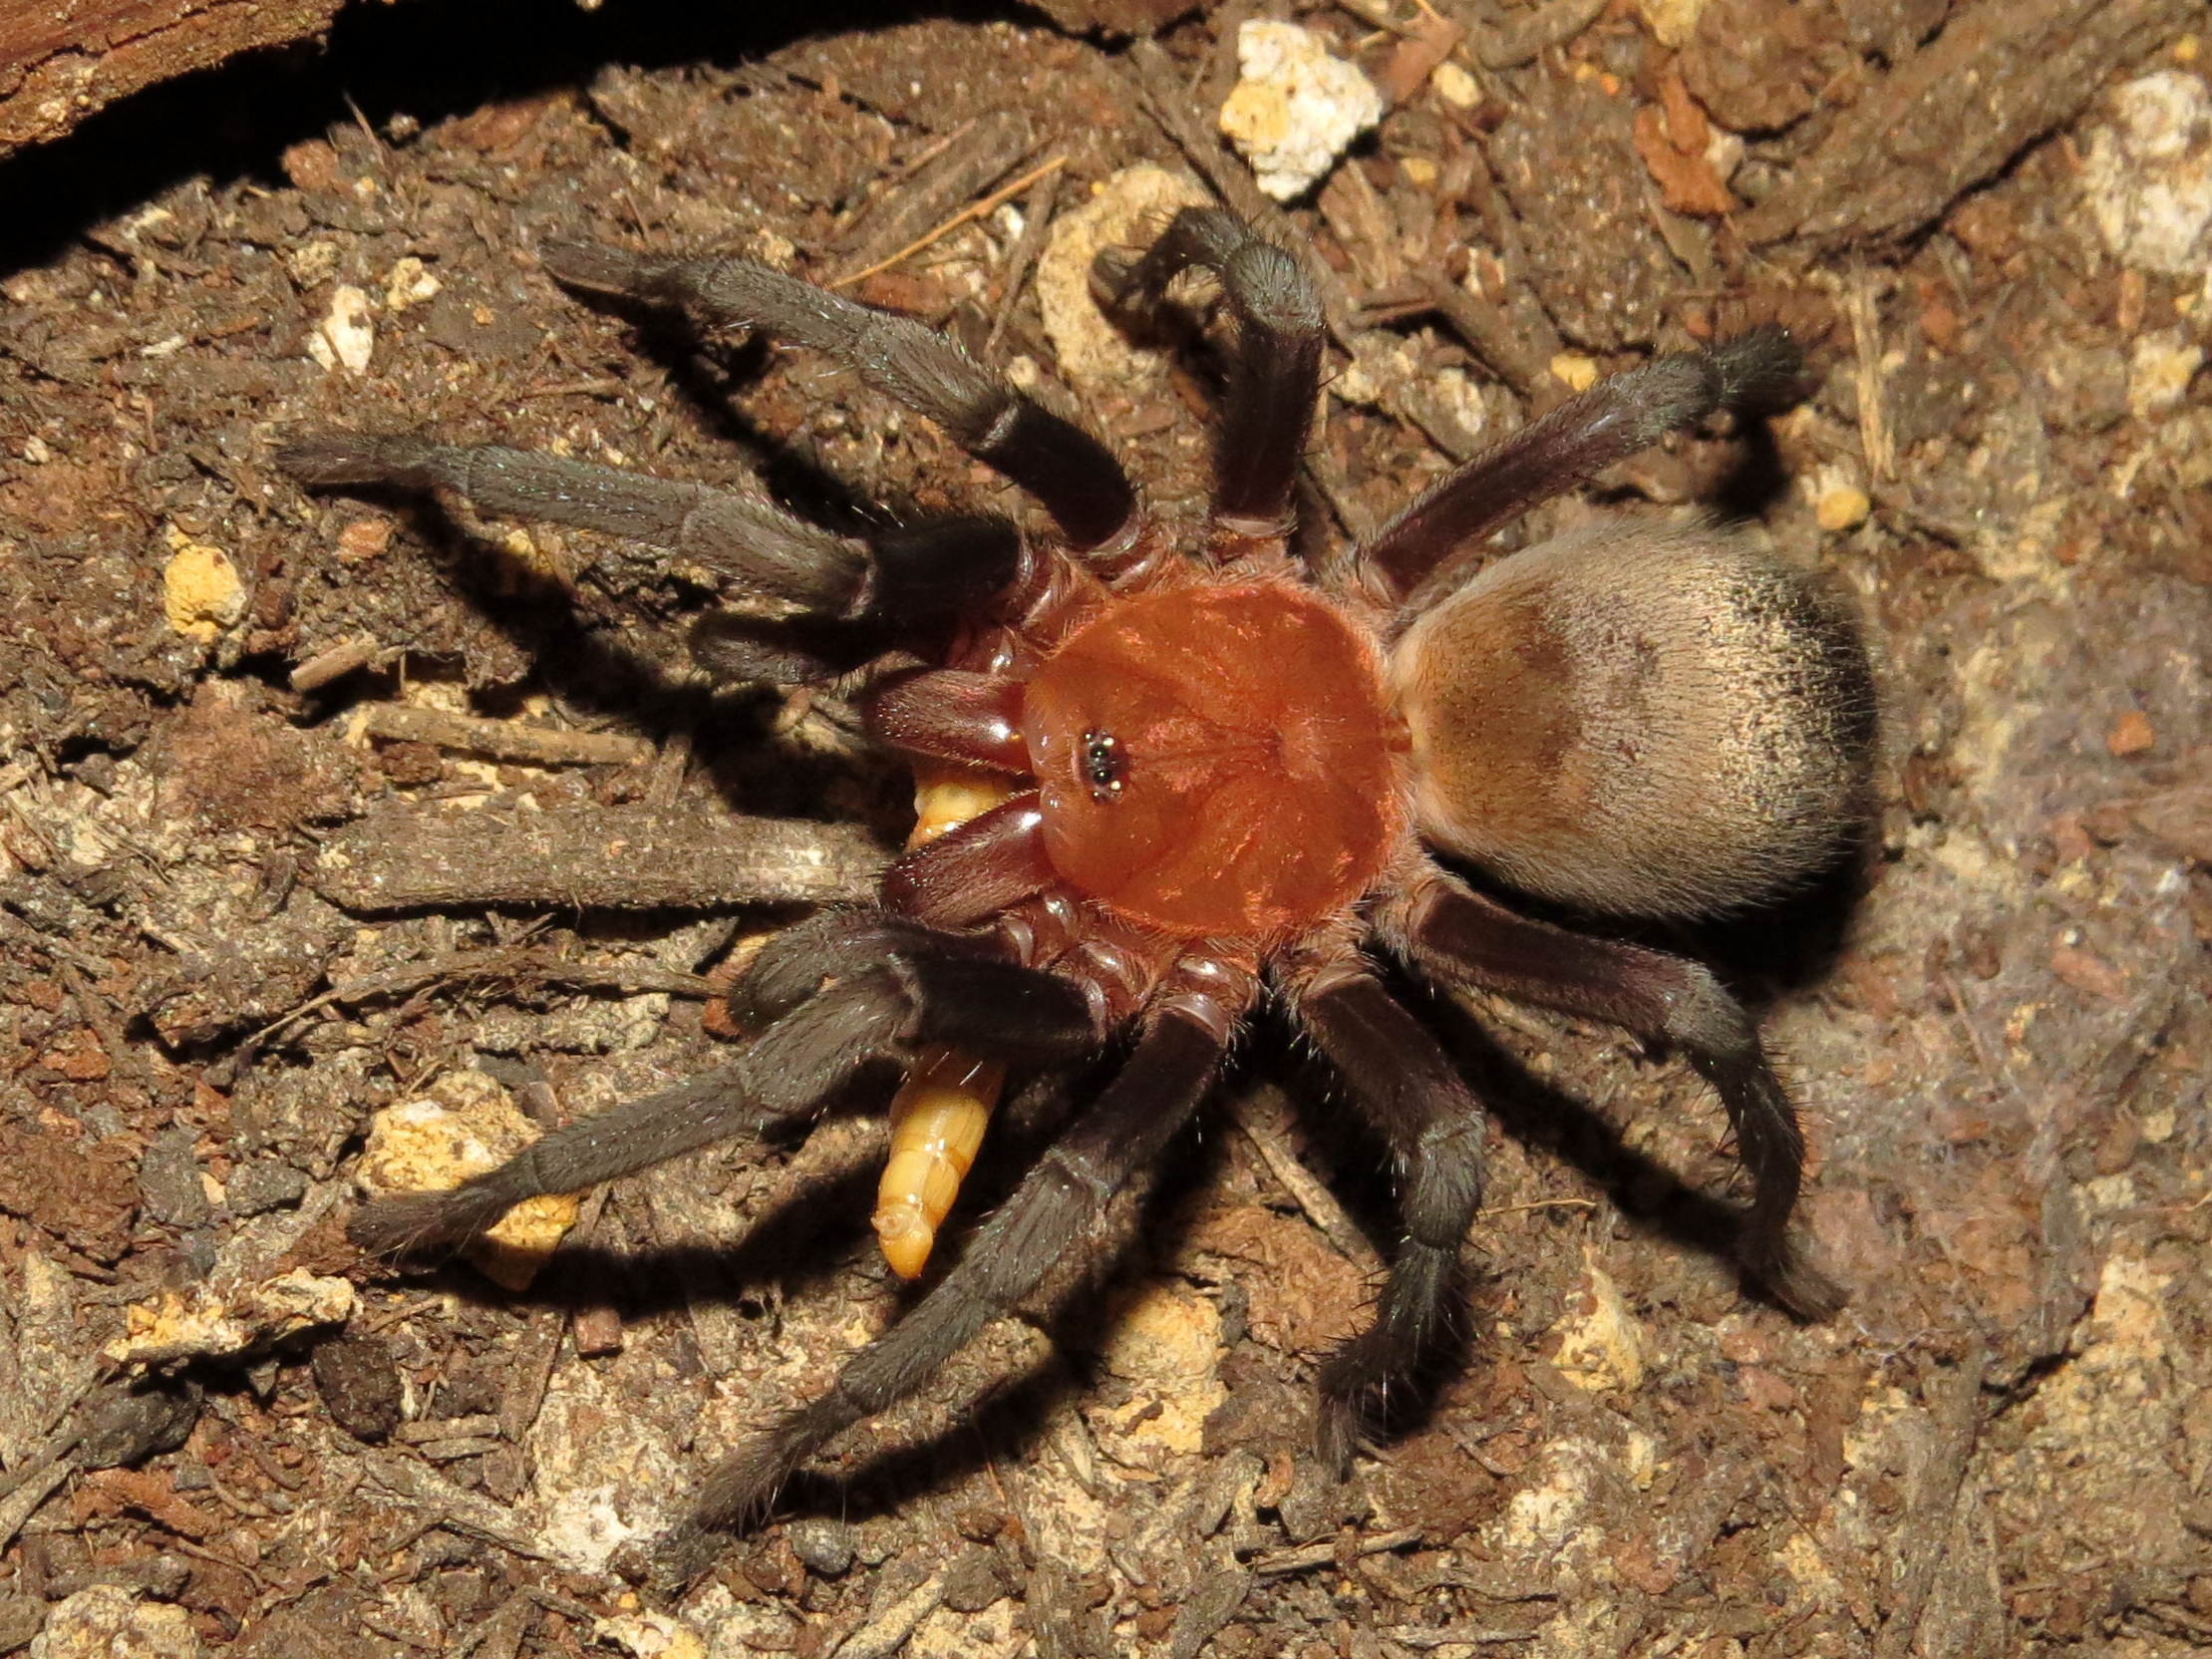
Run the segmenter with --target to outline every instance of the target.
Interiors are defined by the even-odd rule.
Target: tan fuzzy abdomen
[[[1534,893],[1603,911],[1686,916],[1765,897],[1818,865],[1861,804],[1872,747],[1873,701],[1864,652],[1847,606],[1815,580],[1758,552],[1739,534],[1710,525],[1666,526],[1629,521],[1569,534],[1497,562],[1425,613],[1399,642],[1392,664],[1393,684],[1414,741],[1416,821],[1427,839]]]

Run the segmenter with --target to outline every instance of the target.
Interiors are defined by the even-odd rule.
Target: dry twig
[[[1039,180],[1054,174],[1067,165],[1067,156],[1058,155],[974,202],[891,254],[870,265],[841,277],[828,284],[831,289],[846,287],[899,263],[964,224],[982,216]]]
[[[1925,1471],[1891,1553],[1892,1606],[1875,1644],[1875,1659],[1908,1659],[1939,1565],[1946,1557],[1947,1541],[1966,1472],[1976,1444],[1981,1417],[1981,1389],[1990,1358],[1986,1345],[1980,1336],[1952,1375],[1937,1409],[1938,1448]]]
[[[1270,1089],[1242,1093],[1229,1104],[1231,1115],[1254,1146],[1271,1172],[1342,1255],[1366,1273],[1380,1271],[1382,1260],[1328,1188],[1301,1163],[1287,1138],[1288,1109],[1280,1093]]]
[[[509,721],[459,715],[440,710],[396,703],[369,704],[360,717],[360,732],[370,737],[427,743],[485,756],[495,760],[540,766],[633,764],[652,758],[654,746],[645,739],[610,733],[568,731],[524,725]]]

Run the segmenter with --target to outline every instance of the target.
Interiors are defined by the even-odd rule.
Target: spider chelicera
[[[1254,1004],[1272,994],[1313,1042],[1396,1161],[1405,1230],[1371,1324],[1320,1368],[1322,1450],[1340,1465],[1384,1398],[1448,1326],[1482,1182],[1483,1110],[1433,1034],[1385,986],[1379,956],[1428,978],[1613,1023],[1682,1051],[1724,1101],[1753,1192],[1737,1244],[1740,1265],[1792,1311],[1819,1318],[1842,1300],[1789,1236],[1804,1149],[1794,1113],[1745,1010],[1696,961],[1533,919],[1469,885],[1436,852],[1549,903],[1631,918],[1703,915],[1769,896],[1819,866],[1862,802],[1874,727],[1870,672],[1847,604],[1723,525],[1616,518],[1481,565],[1476,544],[1538,502],[1718,411],[1780,408],[1800,375],[1795,345],[1771,328],[1615,374],[1449,474],[1357,550],[1341,581],[1302,568],[1289,549],[1295,482],[1316,406],[1324,320],[1300,263],[1221,209],[1184,209],[1143,253],[1101,256],[1095,286],[1125,315],[1152,312],[1186,269],[1217,278],[1230,324],[1211,509],[1201,525],[1160,523],[1107,451],[928,329],[740,257],[655,258],[589,245],[546,252],[560,282],[821,350],[943,429],[1042,502],[1050,530],[979,517],[843,538],[753,498],[520,451],[326,432],[296,438],[280,464],[309,485],[455,491],[484,513],[584,526],[668,548],[754,596],[693,633],[700,664],[725,678],[800,682],[889,661],[866,693],[871,727],[921,774],[923,827],[870,907],[821,913],[767,945],[730,998],[759,1035],[720,1069],[558,1131],[455,1191],[378,1197],[355,1215],[351,1236],[379,1253],[467,1241],[526,1196],[577,1190],[714,1143],[803,1122],[886,1064],[908,1071],[878,1224],[895,1266],[917,1272],[1005,1071],[1057,1067],[1127,1036],[1126,1056],[918,1304],[848,1361],[833,1385],[713,1472],[677,1555],[764,1510],[785,1479],[832,1436],[909,1394],[992,1318],[1019,1305],[1190,1120]]]

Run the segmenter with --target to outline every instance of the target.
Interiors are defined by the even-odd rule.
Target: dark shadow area
[[[1420,1009],[1501,1130],[1525,1146],[1540,1149],[1605,1190],[1626,1218],[1678,1246],[1702,1250],[1735,1264],[1746,1208],[1693,1187],[1677,1172],[1625,1145],[1618,1130],[1581,1099],[1542,1082],[1519,1064],[1474,1016],[1443,996],[1432,996]],[[1756,1280],[1741,1274],[1743,1292],[1786,1312],[1784,1305]]]
[[[1764,420],[1745,420],[1736,424],[1737,461],[1708,503],[1714,512],[1725,519],[1749,522],[1758,520],[1779,503],[1795,483]]]
[[[668,6],[645,0],[612,0],[589,12],[568,0],[478,0],[471,4],[356,4],[340,13],[324,46],[311,42],[257,52],[147,90],[96,115],[63,140],[28,150],[0,164],[0,199],[9,203],[11,222],[0,269],[44,263],[84,229],[199,173],[221,181],[242,176],[282,182],[279,160],[286,147],[358,116],[381,132],[396,115],[427,125],[496,102],[583,84],[610,62],[652,69],[701,63],[734,66],[794,41],[939,16],[970,22],[1039,19],[1010,0],[825,0],[813,6]]]
[[[1832,853],[1819,869],[1773,899],[1695,919],[1649,919],[1593,913],[1518,890],[1477,866],[1432,850],[1430,854],[1472,889],[1528,917],[1589,936],[1630,942],[1700,960],[1710,966],[1731,992],[1755,1007],[1786,991],[1803,989],[1827,977],[1843,947],[1854,912],[1875,877],[1869,852],[1878,830],[1870,819],[1848,825]]]
[[[562,593],[456,517],[441,501],[405,488],[380,484],[309,490],[314,499],[354,499],[379,503],[441,551],[449,579],[534,663],[543,686],[580,714],[624,719],[663,741],[677,731],[711,734],[698,759],[733,808],[763,816],[807,816],[850,763],[768,742],[783,705],[777,687],[832,681],[901,646],[929,655],[949,625],[929,618],[904,626],[802,618],[780,622],[743,618],[711,602],[690,606],[643,586],[618,592],[632,572],[661,565],[668,556],[643,545],[601,558],[578,572],[577,587],[601,589],[596,603]],[[760,332],[729,348],[703,338],[684,318],[653,307],[594,297],[590,302],[632,323],[636,346],[666,371],[677,394],[738,455],[726,487],[743,492],[745,471],[784,508],[841,535],[863,538],[946,514],[924,514],[871,498],[809,456],[765,431],[736,404],[732,388],[759,376],[772,346]],[[634,647],[610,622],[642,620],[667,642],[662,660]],[[705,685],[670,667],[688,659],[721,681]],[[281,659],[266,666],[274,684],[291,666]],[[726,623],[745,636],[733,640],[717,626]]]

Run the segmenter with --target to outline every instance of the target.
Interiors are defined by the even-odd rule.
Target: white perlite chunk
[[[1059,370],[1071,384],[1086,392],[1098,392],[1163,376],[1166,362],[1160,351],[1135,345],[1100,308],[1090,287],[1093,264],[1101,249],[1145,246],[1181,207],[1207,205],[1211,199],[1194,178],[1145,164],[1119,170],[1094,187],[1090,199],[1054,218],[1048,246],[1039,261],[1036,284],[1045,332],[1054,345]]]
[[[69,1596],[50,1611],[42,1631],[30,1644],[29,1659],[198,1659],[202,1651],[188,1614],[182,1608],[145,1599],[140,1592],[113,1585],[97,1585]]]
[[[333,289],[330,308],[308,340],[308,355],[328,373],[342,368],[356,375],[367,372],[375,342],[374,305],[369,295],[358,287],[342,284]]]
[[[1252,166],[1259,186],[1278,202],[1293,200],[1326,174],[1359,134],[1378,125],[1385,107],[1380,93],[1356,66],[1330,56],[1320,36],[1293,24],[1254,19],[1241,24],[1238,36],[1240,80],[1220,110],[1219,126]]]
[[[2090,209],[2107,243],[2123,264],[2144,271],[2193,276],[2212,264],[2212,95],[2197,75],[2169,69],[2120,86],[2110,101],[2118,124],[2093,132],[2082,175]]]

